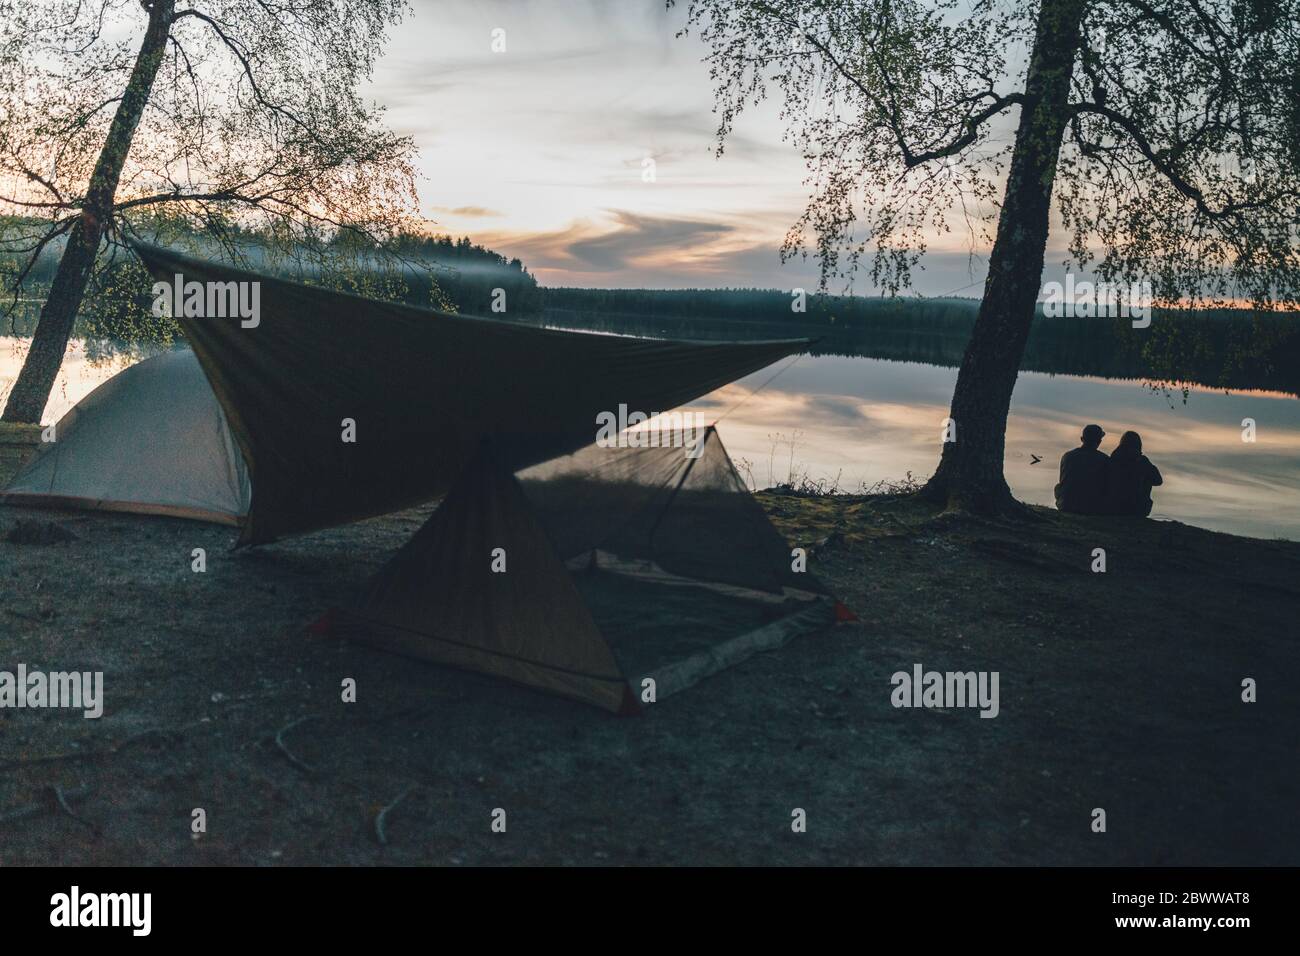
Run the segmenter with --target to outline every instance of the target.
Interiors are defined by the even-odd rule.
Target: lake
[[[1155,491],[1153,516],[1243,535],[1300,539],[1300,402],[1291,395],[1261,392],[1218,392],[1200,389],[1169,395],[1138,382],[1021,372],[1014,394],[1007,436],[1006,478],[1019,499],[1051,506],[1060,455],[1077,444],[1082,426],[1095,421],[1108,432],[1101,448],[1109,452],[1125,429],[1141,433],[1146,453],[1162,472],[1165,484]],[[908,472],[924,480],[932,472],[941,450],[941,423],[947,416],[957,369],[868,357],[803,357],[723,418],[718,429],[733,458],[746,460],[759,487],[785,481],[793,470],[814,480],[837,479],[842,490],[901,478]],[[718,415],[771,376],[771,368],[720,390],[695,406]],[[1256,420],[1256,441],[1242,442],[1242,419]]]
[[[1125,429],[1140,431],[1146,453],[1162,471],[1166,483],[1155,491],[1153,516],[1243,535],[1300,540],[1300,403],[1293,395],[1276,392],[1192,388],[1186,395],[1155,390],[1138,381],[1022,371],[1016,387],[1007,437],[1006,477],[1017,496],[1032,503],[1051,505],[1060,454],[1077,445],[1082,425],[1096,421],[1108,432],[1102,450],[1110,450]],[[702,398],[689,407],[719,421],[719,433],[742,473],[758,489],[797,478],[837,483],[839,490],[856,491],[882,481],[897,481],[910,472],[921,480],[932,472],[941,448],[941,424],[947,413],[957,369],[938,365],[861,356],[806,355],[769,368]],[[141,357],[140,353],[114,354],[93,342],[73,341],[43,420],[54,421],[94,387]],[[7,394],[27,346],[24,339],[0,336],[0,395]],[[1256,441],[1242,441],[1242,419],[1256,422]]]

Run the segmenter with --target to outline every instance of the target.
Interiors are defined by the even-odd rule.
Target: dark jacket
[[[1101,514],[1105,500],[1108,456],[1098,449],[1081,446],[1064,454],[1060,463],[1059,483],[1055,487],[1055,498],[1058,509],[1062,511],[1083,514]]]
[[[1162,484],[1162,475],[1145,455],[1134,458],[1124,458],[1110,457],[1107,466],[1105,510],[1107,514],[1148,516],[1154,504],[1151,498],[1151,489]]]

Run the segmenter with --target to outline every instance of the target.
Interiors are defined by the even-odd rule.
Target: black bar
[[[1096,938],[1181,941],[1197,936],[1229,942],[1252,930],[1283,931],[1290,921],[1298,871],[1294,869],[1111,869],[993,868],[767,870],[763,869],[551,869],[544,873],[520,869],[355,869],[229,868],[137,869],[50,868],[0,871],[4,939],[12,943],[35,936],[53,941],[77,932],[79,941],[201,940],[204,946],[286,939],[335,947],[346,941],[396,940],[440,926],[453,933],[550,927],[544,935],[577,931],[594,941],[592,921],[658,948],[687,926],[704,921],[738,939],[764,935],[775,924],[863,940],[895,940],[925,945],[941,940],[991,941]],[[118,927],[51,926],[59,893],[70,899],[76,885],[82,914],[90,915],[85,898],[102,894],[149,893],[149,934],[136,937],[129,915],[142,928],[143,908],[125,911]],[[1219,921],[1242,919],[1247,923],[1228,927]],[[1190,922],[1210,919],[1208,929]]]

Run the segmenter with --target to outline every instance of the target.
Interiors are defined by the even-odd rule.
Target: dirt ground
[[[1300,864],[1299,544],[1238,538],[1165,522],[1074,518],[1036,509],[1037,520],[1017,524],[940,516],[907,497],[804,498],[766,494],[761,499],[792,543],[814,546],[811,568],[862,618],[756,658],[627,719],[472,674],[429,666],[304,632],[325,607],[345,603],[426,517],[427,508],[253,550],[230,552],[231,530],[171,519],[0,509],[0,669],[103,670],[106,705],[99,721],[69,711],[0,710],[0,864]],[[981,720],[976,710],[894,709],[890,675],[918,664],[933,670],[998,670],[1000,716]],[[194,547],[207,548],[207,573],[190,570]],[[191,835],[193,809],[206,810],[207,834]],[[1241,701],[1244,677],[1258,681],[1258,703]],[[1107,573],[1090,571],[1095,547],[1107,550]],[[493,808],[506,810],[507,832],[490,832]],[[806,810],[807,833],[791,832],[792,809]],[[343,704],[339,686],[355,678],[358,702]],[[1092,833],[1093,808],[1106,810],[1107,832]],[[384,814],[385,845],[376,837],[375,816]]]

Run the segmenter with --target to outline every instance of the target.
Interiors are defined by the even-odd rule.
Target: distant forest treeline
[[[462,238],[411,233],[400,236],[390,248],[404,263],[378,280],[367,271],[374,254],[347,238],[332,237],[325,245],[354,246],[352,258],[310,257],[294,277],[422,306],[441,305],[469,314],[540,324],[661,337],[712,339],[807,337],[815,354],[854,355],[950,366],[959,365],[977,313],[978,300],[959,298],[877,298],[809,295],[801,312],[792,310],[793,294],[777,289],[589,289],[540,286],[521,262]],[[1300,316],[1231,310],[1198,313],[1156,310],[1150,328],[1134,329],[1128,319],[1040,317],[1033,326],[1022,367],[1030,371],[1300,393]],[[181,334],[172,321],[148,316],[150,282],[130,257],[122,257],[106,271],[105,292],[86,296],[76,333],[90,339],[141,345],[170,342]],[[29,274],[9,327],[26,335],[34,328],[40,304],[56,269],[59,249],[51,249]],[[236,241],[255,267],[285,273],[287,262],[271,255],[271,237],[235,230]],[[0,276],[13,272],[19,258],[0,252]],[[504,290],[505,313],[493,313],[492,304],[497,289]],[[355,274],[344,274],[350,267],[329,265],[330,261],[360,263]],[[189,235],[191,249],[207,240]],[[317,275],[310,270],[337,270],[335,274]]]
[[[795,297],[789,290],[744,288],[659,290],[643,289],[595,289],[558,287],[543,289],[545,306],[548,310],[567,309],[584,312],[662,317],[701,317],[740,322],[766,322],[808,324],[829,328],[838,323],[853,324],[884,319],[890,314],[933,321],[962,314],[976,306],[975,300],[958,298],[887,298],[854,296],[808,295],[802,301],[803,312],[794,311]]]
[[[536,312],[543,308],[542,296],[536,280],[518,258],[509,258],[474,243],[467,237],[433,236],[404,234],[393,244],[396,251],[409,258],[438,266],[433,272],[438,286],[458,311],[471,314],[490,313],[495,292],[499,288],[505,293],[504,302],[507,311]],[[413,288],[408,301],[423,304],[430,301],[431,293],[427,286],[427,275],[413,271],[406,280]]]
[[[236,249],[250,267],[291,278],[428,307],[443,307],[468,313],[489,312],[495,290],[503,289],[508,310],[539,312],[541,305],[537,282],[518,258],[509,259],[466,238],[405,232],[387,244],[385,258],[349,234],[334,234],[316,250],[285,251],[274,236],[232,224],[225,228],[224,244]],[[80,324],[86,333],[131,340],[144,328],[151,336],[153,323],[135,321],[130,303],[121,302],[129,287],[141,307],[148,298],[149,283],[136,262],[119,252],[102,252],[95,294],[88,295]],[[175,220],[156,224],[159,242],[202,257],[227,258],[215,241]],[[19,297],[29,304],[43,300],[57,269],[63,243],[55,243],[45,250],[25,278]],[[26,257],[0,244],[0,278],[9,292],[10,281],[26,264]],[[21,308],[12,317],[14,330],[29,333],[36,317],[32,308]],[[22,220],[0,218],[0,237],[11,240],[25,225]]]
[[[958,367],[977,315],[979,300],[959,298],[885,298],[809,296],[804,312],[792,312],[792,293],[780,290],[729,289],[671,290],[542,288],[545,323],[646,335],[700,338],[805,337],[816,340],[809,350],[815,354],[856,355]],[[1289,313],[1257,313],[1246,310],[1156,310],[1148,328],[1134,329],[1129,318],[1076,318],[1039,315],[1031,331],[1022,368],[1029,371],[1197,384],[1212,387],[1272,390],[1300,394],[1300,316]]]

